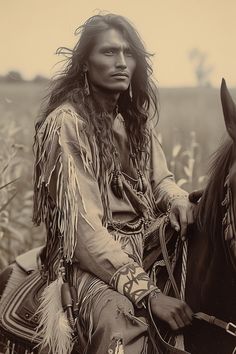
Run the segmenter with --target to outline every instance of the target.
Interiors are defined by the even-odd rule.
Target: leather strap
[[[236,325],[230,322],[228,323],[219,319],[214,316],[211,316],[206,314],[202,312],[198,312],[193,315],[193,317],[199,320],[202,320],[210,324],[216,325],[217,326],[223,329],[228,333],[234,336],[236,336]]]
[[[169,221],[168,216],[164,217],[159,226],[159,237],[161,249],[161,251],[165,264],[168,274],[170,280],[175,293],[176,298],[180,298],[179,290],[175,281],[172,269],[172,266],[169,260],[169,257],[166,242],[166,226],[168,225]],[[169,352],[175,354],[189,354],[189,352],[176,348],[165,341],[162,336],[156,325],[152,315],[150,304],[150,300],[149,299],[148,304],[149,315],[154,328],[155,328],[155,333],[158,339],[158,343],[160,343],[163,348]],[[154,347],[156,346],[155,342],[154,344],[153,342]]]
[[[167,222],[166,221],[167,215],[163,214],[157,218],[148,228],[145,232],[145,240],[148,240],[150,236],[154,234],[157,243],[145,257],[143,261],[143,266],[146,272],[147,271],[148,271],[162,253],[160,242],[159,234],[161,225],[164,225],[162,224]],[[171,231],[165,234],[165,243],[168,244],[168,243],[172,238],[174,233],[174,229],[173,232],[171,229]]]
[[[180,299],[180,294],[175,280],[174,277],[171,264],[169,260],[168,250],[167,250],[165,234],[167,224],[168,226],[169,220],[167,216],[164,220],[164,221],[160,226],[159,236],[162,254],[166,267],[170,281],[174,291],[176,299]]]

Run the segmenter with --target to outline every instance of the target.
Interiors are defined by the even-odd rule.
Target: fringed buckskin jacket
[[[111,171],[102,172],[100,168],[98,147],[94,136],[88,136],[86,129],[86,122],[75,110],[72,105],[65,103],[52,112],[46,119],[36,134],[36,142],[34,221],[38,224],[42,221],[46,224],[47,237],[43,260],[49,278],[52,282],[59,276],[60,262],[62,258],[70,267],[69,281],[78,289],[79,298],[83,299],[83,303],[80,307],[80,311],[89,310],[83,307],[86,303],[85,298],[89,297],[88,291],[94,283],[93,295],[104,287],[111,287],[130,299],[137,307],[142,300],[155,286],[142,266],[143,254],[145,250],[145,230],[162,211],[166,210],[170,201],[177,197],[186,196],[186,192],[178,187],[167,167],[164,155],[154,130],[150,131],[149,157],[148,168],[144,171],[147,182],[146,193],[138,192],[136,187],[137,179],[137,172],[129,157],[129,146],[123,119],[119,113],[114,120],[113,131],[116,148],[120,157],[121,171],[121,177],[124,193],[123,198],[117,198],[111,188]]]

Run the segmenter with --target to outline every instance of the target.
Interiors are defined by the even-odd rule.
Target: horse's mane
[[[213,240],[217,234],[221,233],[222,227],[222,209],[221,204],[224,199],[225,195],[225,189],[224,187],[225,179],[229,171],[230,161],[231,161],[232,149],[233,144],[232,140],[227,139],[218,149],[212,156],[211,159],[209,171],[209,180],[199,204],[199,208],[198,213],[197,220],[200,230]]]

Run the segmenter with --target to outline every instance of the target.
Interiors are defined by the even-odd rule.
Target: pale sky
[[[120,14],[128,18],[135,26],[146,44],[147,50],[155,54],[153,59],[154,67],[154,74],[160,86],[194,86],[196,82],[194,71],[194,63],[189,60],[189,53],[193,48],[197,48],[202,52],[207,54],[206,64],[213,67],[210,78],[213,85],[219,87],[222,76],[226,78],[228,86],[236,86],[236,0],[107,0],[0,0],[0,49],[0,74],[5,74],[10,70],[19,70],[27,80],[38,74],[50,76],[60,67],[54,65],[61,59],[54,54],[59,46],[73,47],[76,41],[73,31],[89,17],[95,14],[100,10]]]

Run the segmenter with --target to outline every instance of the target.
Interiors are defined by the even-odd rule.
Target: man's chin
[[[124,83],[118,83],[115,85],[106,85],[108,86],[102,85],[94,85],[94,89],[95,88],[100,91],[104,91],[102,92],[109,94],[116,94],[121,93],[127,90],[129,85],[128,85]]]
[[[111,87],[110,86],[109,90],[114,92],[119,93],[126,91],[128,88],[128,86],[126,85],[115,85]]]

